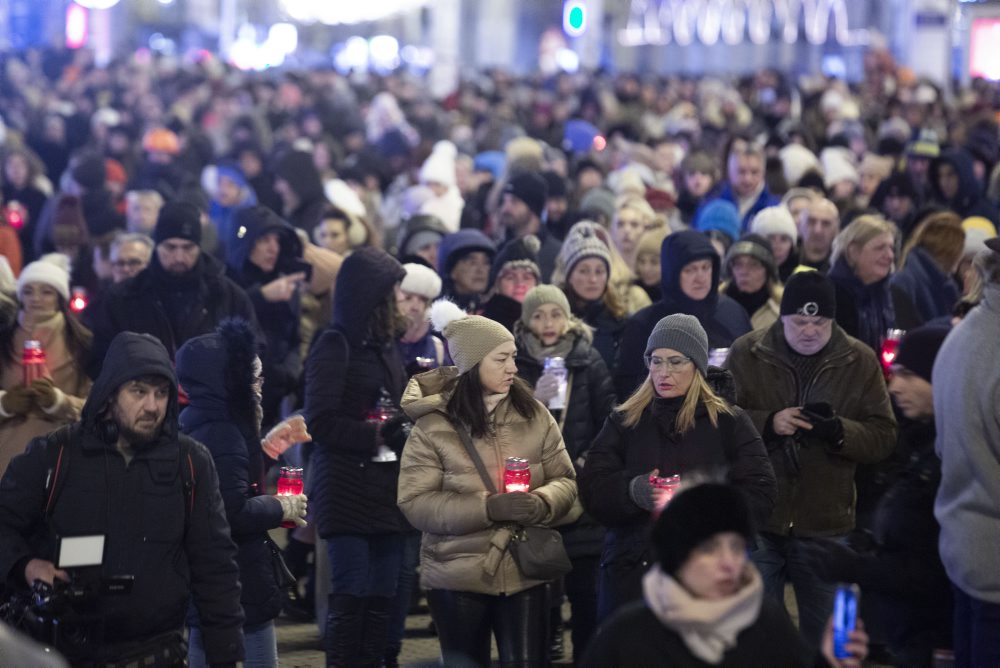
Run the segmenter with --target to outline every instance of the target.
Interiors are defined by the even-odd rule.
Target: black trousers
[[[511,595],[489,595],[447,590],[431,590],[426,594],[438,633],[444,666],[461,668],[486,667],[490,665],[490,634],[496,637],[501,666],[541,667],[547,665],[549,606],[547,588],[542,585]]]

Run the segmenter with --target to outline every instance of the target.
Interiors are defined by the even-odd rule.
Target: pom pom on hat
[[[443,299],[433,303],[430,312],[430,319],[433,327],[444,335],[448,343],[448,351],[460,373],[466,373],[482,361],[490,352],[503,343],[515,341],[513,335],[501,323],[479,316],[466,314],[453,302]]]

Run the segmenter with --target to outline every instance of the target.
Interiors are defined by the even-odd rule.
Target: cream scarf
[[[643,578],[644,599],[651,611],[665,626],[678,633],[692,654],[711,665],[720,663],[725,652],[735,646],[737,636],[757,620],[763,599],[763,588],[761,576],[752,564],[747,564],[741,589],[731,596],[721,600],[707,600],[696,598],[677,581],[663,572],[658,565],[650,569]]]

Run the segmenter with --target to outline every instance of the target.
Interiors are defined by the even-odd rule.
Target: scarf
[[[488,416],[492,416],[499,403],[509,396],[509,392],[505,393],[487,394],[484,395],[484,405]]]
[[[748,293],[740,291],[734,280],[725,288],[725,294],[735,300],[747,312],[748,316],[752,318],[755,313],[766,304],[771,297],[771,286],[769,282],[765,282],[764,286],[755,293]]]
[[[551,346],[544,346],[539,338],[529,330],[525,329],[522,339],[525,351],[529,357],[539,363],[543,364],[546,357],[561,357],[565,360],[569,355],[572,350],[575,343],[576,337],[572,332],[568,332],[562,336]]]
[[[879,281],[867,285],[863,284],[843,258],[839,258],[829,273],[829,277],[833,282],[849,292],[854,300],[858,315],[858,327],[857,338],[867,344],[878,354],[886,331],[894,326],[895,315],[890,286],[891,274]]]
[[[736,646],[737,635],[757,621],[763,598],[763,586],[760,574],[749,562],[744,572],[742,588],[733,595],[720,600],[706,600],[697,598],[687,591],[678,581],[664,573],[658,565],[650,569],[643,578],[643,589],[646,605],[663,625],[679,634],[687,647],[696,657],[710,664],[717,664],[721,662],[726,651]]]

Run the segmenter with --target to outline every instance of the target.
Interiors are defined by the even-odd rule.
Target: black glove
[[[413,425],[412,421],[404,414],[400,414],[386,421],[380,428],[380,434],[384,442],[397,456],[401,456],[402,451],[412,429]]]
[[[487,498],[487,513],[490,520],[499,522],[510,521],[525,525],[538,524],[548,513],[548,507],[540,496],[527,492],[510,492],[508,493],[494,494]]]
[[[818,402],[805,405],[802,410],[803,416],[813,425],[813,429],[809,431],[808,435],[824,441],[830,449],[836,452],[842,449],[844,445],[844,431],[842,422],[828,402]]]
[[[855,583],[860,579],[863,557],[850,547],[840,542],[828,539],[819,538],[799,541],[803,552],[804,560],[819,578],[829,582]]]
[[[654,488],[650,480],[651,473],[636,476],[630,481],[629,488],[629,494],[633,501],[641,508],[647,511],[652,512],[655,508]]]

